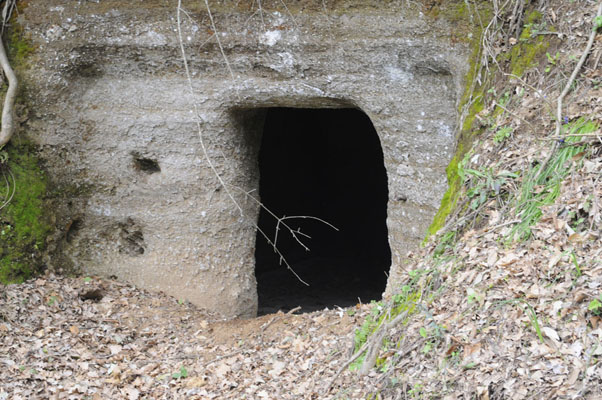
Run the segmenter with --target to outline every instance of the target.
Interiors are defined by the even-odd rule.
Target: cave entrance
[[[259,159],[260,181],[259,193],[263,204],[277,216],[310,216],[324,220],[338,229],[312,218],[295,218],[282,220],[277,238],[277,248],[306,285],[280,262],[280,257],[258,230],[255,255],[259,310],[260,315],[301,306],[302,313],[337,306],[343,307],[380,298],[385,288],[391,259],[386,222],[387,214],[388,184],[379,137],[368,116],[358,109],[328,109],[270,108],[266,110]],[[272,241],[275,236],[277,220],[263,208],[259,213],[258,226]],[[283,225],[284,221],[310,250],[304,249]]]

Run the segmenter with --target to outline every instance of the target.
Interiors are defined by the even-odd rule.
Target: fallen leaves
[[[51,274],[28,283],[8,286],[0,297],[0,308],[5,316],[0,323],[0,398],[20,399],[39,398],[116,398],[131,399],[171,397],[178,398],[219,399],[264,398],[268,399],[321,398],[322,383],[335,373],[337,364],[348,352],[355,325],[370,309],[366,306],[355,308],[353,317],[339,310],[328,310],[311,314],[293,315],[281,314],[250,320],[220,322],[217,317],[161,294],[149,293],[117,282],[86,278],[61,278]],[[84,299],[80,294],[102,285],[104,296],[96,302]],[[59,305],[49,307],[48,302],[54,296]],[[346,377],[348,383],[354,378],[352,374]]]

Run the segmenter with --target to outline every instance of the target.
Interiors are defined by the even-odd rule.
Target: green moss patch
[[[8,159],[2,166],[0,193],[0,199],[8,199],[14,188],[14,195],[11,200],[0,212],[0,283],[16,283],[24,281],[41,269],[40,255],[45,246],[46,238],[50,232],[51,226],[44,211],[44,202],[47,192],[47,180],[34,153],[32,146],[25,144],[13,144],[6,145],[4,151]]]
[[[544,40],[544,36],[534,36],[534,29],[542,18],[541,12],[533,11],[526,16],[526,23],[517,43],[507,55],[510,62],[510,70],[512,74],[520,77],[529,69],[535,66],[539,57],[544,54],[550,43]]]
[[[446,170],[448,185],[448,189],[444,195],[440,207],[433,220],[428,230],[426,239],[441,229],[445,224],[446,219],[455,208],[461,193],[462,185],[462,181],[458,173],[458,164],[464,157],[466,152],[470,150],[472,141],[482,130],[480,126],[476,123],[478,114],[484,109],[484,101],[486,84],[479,86],[473,86],[480,69],[482,29],[478,24],[473,30],[471,45],[470,67],[464,79],[466,86],[459,107],[459,113],[466,109],[467,113],[464,119],[458,138],[455,154]],[[490,14],[490,9],[485,9],[481,11],[486,15]]]

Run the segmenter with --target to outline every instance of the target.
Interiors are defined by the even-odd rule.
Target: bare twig
[[[271,216],[278,221],[276,227],[274,240],[271,240],[266,234],[256,223],[252,222],[252,224],[273,249],[275,253],[279,256],[280,264],[284,263],[288,270],[292,272],[298,280],[307,286],[310,285],[306,282],[295,272],[277,246],[278,234],[281,225],[286,228],[299,245],[307,251],[310,250],[297,235],[303,236],[307,238],[311,238],[310,236],[304,233],[299,230],[295,230],[287,224],[282,222],[283,220],[290,219],[312,219],[323,223],[337,231],[340,230],[326,221],[317,217],[309,216],[305,216],[279,217],[275,214],[259,200],[246,191],[239,187],[233,185],[229,185],[233,188],[242,192],[247,198],[255,202]]]
[[[295,307],[287,312],[286,315],[292,315],[296,312],[302,309],[302,307],[300,306],[296,306],[298,307]]]
[[[329,392],[332,387],[334,383],[338,378],[342,372],[346,369],[364,353],[368,347],[370,343],[368,340],[361,348],[349,359],[341,366],[337,372],[331,380],[325,390],[326,395]]]
[[[221,356],[219,356],[205,363],[204,367],[206,367],[218,361],[232,357],[246,351],[246,349],[241,349],[236,351],[225,354]]]
[[[299,29],[299,25],[298,25],[296,20],[286,4],[283,0],[280,0],[280,1],[289,15],[293,23],[297,29]]]
[[[258,8],[262,25],[262,29],[265,30],[266,28],[265,22],[264,19],[263,11],[261,3],[261,0],[257,0],[258,6]]]
[[[197,103],[193,101],[193,106],[196,118],[195,117],[199,140],[203,154],[215,176],[216,176],[220,184],[224,189],[238,210],[241,216],[245,216],[241,207],[235,199],[213,163],[212,159],[209,157],[202,132],[200,112]],[[181,27],[181,0],[178,0],[177,15],[177,28],[180,47],[186,75],[188,81],[190,94],[194,97],[195,93],[193,88],[192,79],[189,68],[187,55],[185,50]],[[215,27],[208,5],[207,0],[205,0],[212,23],[212,27]],[[220,46],[221,50],[221,44],[219,40],[219,35],[215,35]]]
[[[2,16],[1,14],[3,24],[0,30],[0,33],[4,33],[4,29],[6,25],[12,14],[12,13],[16,6],[16,0],[7,0],[4,5],[2,12]]]
[[[551,140],[556,140],[565,138],[570,137],[591,137],[596,138],[600,137],[600,133],[583,133],[579,134],[566,134],[558,136],[551,136],[547,138]]]
[[[521,222],[521,220],[520,219],[516,219],[514,220],[508,221],[498,225],[496,225],[475,236],[475,238],[479,238],[495,230],[505,226],[515,224]]]
[[[308,219],[315,220],[324,224],[328,226],[336,231],[339,231],[339,229],[333,225],[322,219],[317,217],[309,216],[284,216],[280,218],[277,218],[278,222],[277,221],[275,236],[274,241],[274,247],[276,246],[279,229],[280,224],[285,220],[292,219]],[[309,251],[309,248],[303,244],[303,242],[295,234],[299,234],[308,238],[312,238],[311,237],[303,233],[299,230],[292,230],[290,227],[283,223],[283,224],[289,231],[295,240],[307,251]],[[272,214],[274,217],[276,216]]]
[[[543,31],[539,31],[531,34],[533,35],[531,36],[544,35],[554,35],[561,39],[565,36],[565,34],[561,32]]]
[[[235,80],[234,74],[228,59],[226,55],[220,39],[219,34],[217,34],[217,30],[211,10],[209,5],[208,0],[205,0],[205,3],[209,18],[210,18],[211,28],[215,34],[216,41],[218,44],[220,51],[225,62],[228,70],[231,76],[232,80]],[[181,28],[180,24],[181,22],[179,14],[178,17],[178,32],[181,37]],[[181,0],[178,0],[178,15],[181,8]],[[180,36],[181,47],[183,48],[182,41]]]

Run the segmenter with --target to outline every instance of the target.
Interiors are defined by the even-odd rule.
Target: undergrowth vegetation
[[[514,202],[515,217],[521,221],[514,225],[507,238],[508,242],[531,239],[531,229],[538,222],[542,215],[541,207],[554,203],[560,193],[561,186],[564,180],[586,155],[586,151],[593,151],[582,141],[582,136],[597,131],[597,124],[582,117],[564,126],[564,132],[565,138],[559,139],[561,143],[559,150],[554,154],[550,162],[546,165],[539,164],[525,173],[518,191],[518,195]]]

